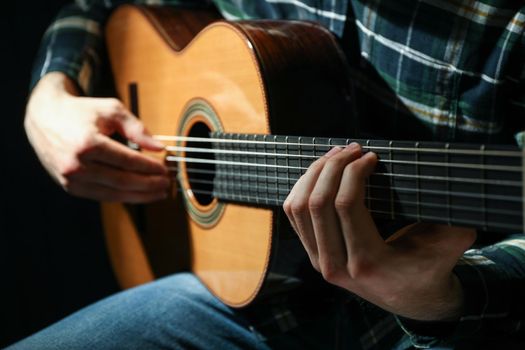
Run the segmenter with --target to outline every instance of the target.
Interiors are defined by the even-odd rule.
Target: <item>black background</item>
[[[99,220],[97,203],[73,198],[57,186],[45,172],[31,149],[23,130],[23,114],[28,92],[30,70],[41,36],[64,1],[45,1],[31,0],[22,2],[11,1],[2,3],[0,26],[2,37],[0,44],[1,70],[0,80],[1,112],[0,137],[2,157],[0,164],[0,264],[1,306],[0,347],[26,336],[63,317],[77,309],[117,290],[117,286],[108,261]]]

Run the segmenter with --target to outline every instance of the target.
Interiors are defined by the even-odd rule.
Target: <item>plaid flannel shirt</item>
[[[319,22],[340,38],[350,64],[351,75],[356,87],[356,124],[362,133],[370,133],[392,139],[422,139],[511,143],[523,144],[525,112],[525,3],[516,0],[214,0],[215,4],[227,20],[264,18],[312,20]],[[488,242],[466,253],[454,269],[465,290],[466,312],[458,323],[416,322],[391,315],[357,298],[349,298],[345,304],[351,318],[357,345],[362,349],[385,348],[410,346],[423,347],[452,344],[459,339],[473,339],[481,334],[522,335],[525,318],[525,237],[519,232],[495,242]],[[97,0],[80,0],[63,9],[45,34],[33,73],[32,86],[47,72],[62,71],[76,81],[86,94],[90,94],[99,78],[103,51],[102,27],[112,7],[127,1]],[[284,298],[256,314],[262,323],[281,333],[297,326],[299,319],[289,298]],[[147,4],[205,6],[207,1],[187,1],[147,0],[134,2]]]

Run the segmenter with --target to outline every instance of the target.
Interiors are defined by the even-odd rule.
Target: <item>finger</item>
[[[324,277],[329,280],[333,278],[338,271],[346,271],[347,254],[339,220],[334,204],[335,198],[338,191],[344,168],[351,162],[360,157],[361,151],[359,145],[354,143],[348,146],[341,152],[327,160],[321,172],[309,199],[309,205],[315,237],[317,244],[320,266]]]
[[[340,221],[341,227],[345,233],[344,238],[347,250],[354,258],[364,254],[370,254],[380,251],[378,250],[386,245],[378,232],[374,222],[368,210],[365,206],[364,195],[365,197],[365,184],[366,180],[374,170],[377,162],[377,156],[370,152],[346,166],[343,173],[340,186],[335,199],[335,208]]]
[[[167,174],[167,167],[159,161],[145,155],[129,148],[115,141],[104,135],[97,135],[94,144],[94,146],[84,151],[80,158],[83,161],[97,162],[109,165],[124,170],[145,174]]]
[[[85,182],[102,185],[115,190],[124,191],[153,192],[168,191],[170,184],[168,177],[164,175],[148,175],[126,171],[99,163],[92,163],[84,164],[81,170],[69,176],[67,180]]]
[[[127,191],[122,191],[114,189],[95,183],[84,182],[76,181],[69,184],[66,189],[67,192],[73,195],[95,200],[102,201],[132,203],[147,203],[167,198],[167,194],[166,191],[149,192]]]
[[[296,233],[298,235],[301,233],[299,232],[292,213],[291,208],[291,204],[293,203],[295,194],[295,189],[296,187],[294,186],[288,195],[283,204],[283,209],[293,229]],[[301,180],[302,176],[301,178],[296,182],[301,181]]]
[[[161,151],[165,148],[164,144],[160,141],[153,138],[142,122],[141,122],[133,115],[127,111],[121,115],[120,122],[120,127],[119,131],[128,139],[134,142],[144,149],[154,151]]]
[[[283,209],[288,218],[290,222],[292,227],[297,234],[300,235],[300,232],[295,221],[292,209],[292,203],[295,203],[295,195],[300,185],[297,185],[304,179],[304,175],[303,175],[299,177],[299,178],[296,182],[287,196],[283,204]],[[337,151],[333,151],[331,152],[335,152]]]
[[[153,138],[142,122],[127,109],[119,100],[112,98],[107,98],[103,99],[97,99],[97,114],[102,117],[104,122],[110,125],[108,133],[112,132],[116,130],[128,139],[145,149],[153,151],[161,151],[165,148],[163,143]]]
[[[303,244],[314,267],[319,271],[318,256],[318,250],[316,242],[310,214],[308,206],[309,197],[326,160],[332,156],[340,152],[341,148],[337,147],[332,149],[324,156],[312,163],[306,172],[295,185],[292,191],[293,200],[290,203],[288,210],[296,229]]]
[[[305,186],[303,182],[307,180],[304,174],[294,186],[290,195],[291,197],[290,205],[285,205],[285,211],[292,225],[303,245],[309,257],[312,264],[316,270],[319,270],[317,246],[315,241],[310,217],[308,213],[307,202],[301,192]]]

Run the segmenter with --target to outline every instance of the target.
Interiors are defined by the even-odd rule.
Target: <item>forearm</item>
[[[57,104],[63,97],[72,96],[78,96],[79,94],[78,88],[73,80],[64,73],[60,72],[50,72],[41,78],[33,89],[28,102],[24,122],[24,126],[30,141],[33,141],[33,131],[35,123],[39,123],[35,119],[41,115],[40,111],[45,110],[49,104]]]

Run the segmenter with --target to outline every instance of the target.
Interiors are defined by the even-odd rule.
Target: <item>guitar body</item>
[[[277,134],[331,136],[350,136],[349,87],[343,56],[331,34],[313,23],[264,21],[232,23],[221,21],[206,26],[217,19],[216,15],[204,12],[130,6],[126,5],[117,9],[107,24],[107,44],[117,95],[144,123],[153,135],[208,136],[209,131],[246,134]],[[185,162],[180,162],[172,174],[177,177],[171,198],[154,204],[136,206],[108,203],[102,205],[103,220],[111,260],[121,287],[128,288],[177,271],[192,270],[214,294],[230,306],[245,306],[264,293],[272,276],[284,276],[292,269],[292,261],[304,261],[299,240],[295,239],[281,210],[264,206],[253,206],[221,202],[215,198],[194,193]]]

